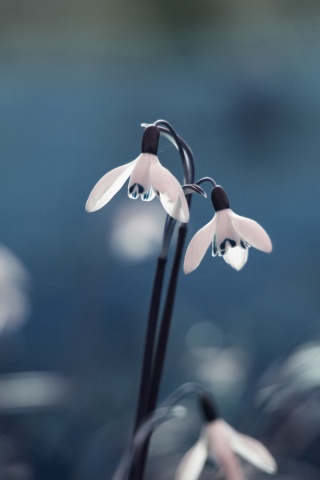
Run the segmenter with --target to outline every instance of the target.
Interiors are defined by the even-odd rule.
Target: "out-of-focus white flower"
[[[143,205],[134,205],[125,203],[120,206],[114,214],[112,229],[108,229],[108,242],[113,253],[119,257],[122,261],[128,262],[140,262],[157,253],[161,245],[161,238],[163,229],[162,220],[161,222],[163,212],[159,204],[154,203],[147,209],[143,208]]]
[[[218,418],[208,423],[203,428],[199,439],[196,443],[185,455],[182,459],[178,467],[175,480],[198,480],[208,458],[214,460],[223,471],[224,475],[227,480],[245,480],[240,463],[235,453],[256,467],[270,474],[275,473],[277,469],[276,462],[267,449],[258,441],[248,436],[239,433],[223,420]]]
[[[29,276],[25,268],[17,257],[8,249],[2,245],[0,245],[0,333],[4,330],[14,330],[20,327],[25,321],[30,309],[29,300],[27,294],[27,286],[29,282]]]
[[[95,186],[90,194],[86,204],[86,211],[93,212],[98,210],[108,203],[121,188],[129,177],[128,194],[130,198],[135,199],[140,196],[143,201],[150,201],[157,195],[165,210],[170,216],[179,221],[185,223],[189,221],[189,210],[185,195],[179,182],[169,171],[161,165],[157,155],[159,139],[159,130],[154,124],[145,129],[142,141],[142,152],[136,159],[131,162],[116,168],[104,175]]]
[[[228,264],[237,270],[240,270],[246,262],[248,257],[248,248],[252,246],[264,252],[269,253],[272,251],[272,243],[266,231],[256,222],[248,218],[237,215],[230,209],[229,202],[226,194],[221,186],[215,186],[212,191],[211,198],[216,212],[212,220],[198,231],[191,240],[187,249],[184,262],[184,272],[189,273],[198,267],[211,242],[212,244],[212,256],[218,255],[223,257]]]
[[[260,407],[263,403],[265,409],[269,412],[274,412],[282,408],[286,405],[295,403],[301,407],[304,403],[303,399],[309,398],[308,391],[312,398],[312,391],[320,388],[320,373],[319,369],[320,357],[320,341],[312,341],[301,345],[281,364],[277,363],[271,366],[262,378],[260,382],[260,388],[255,399]],[[298,401],[292,401],[295,397],[301,399]],[[317,421],[316,425],[320,425]]]
[[[11,413],[36,409],[40,409],[49,408],[65,404],[71,400],[72,396],[72,388],[70,380],[53,372],[19,372],[12,374],[0,375],[0,412]]]

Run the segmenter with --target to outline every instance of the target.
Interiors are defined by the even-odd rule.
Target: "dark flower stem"
[[[161,132],[166,135],[171,134],[179,151],[182,161],[184,172],[184,183],[194,183],[194,166],[193,155],[190,148],[186,142],[176,133],[172,127],[167,121],[163,120],[159,120],[154,123],[156,124]]]
[[[135,421],[133,441],[143,421],[156,407],[166,352],[175,297],[178,275],[187,228],[187,224],[180,224],[176,249],[160,328],[158,335],[158,340],[156,345],[157,328],[162,289],[168,250],[176,221],[167,217],[164,232],[161,254],[159,256],[150,305],[140,382],[138,402]],[[168,137],[177,147],[182,161],[184,173],[184,183],[194,183],[194,165],[192,152],[186,143],[176,133],[169,123],[163,120],[158,120],[155,124],[164,135]],[[136,462],[131,464],[129,475],[129,480],[143,480],[151,432],[141,450]],[[191,202],[191,195],[188,195],[187,200],[189,207]]]
[[[152,362],[157,331],[160,304],[164,277],[167,259],[167,254],[176,221],[170,217],[167,216],[165,225],[161,252],[158,258],[157,267],[153,285],[152,293],[149,311],[145,341],[140,383],[134,430],[134,434],[136,433],[140,425],[148,410],[147,405],[149,388],[151,376]]]
[[[181,224],[178,233],[178,237],[173,265],[169,282],[158,338],[154,355],[153,367],[151,372],[150,381],[144,393],[145,397],[144,404],[147,406],[143,416],[146,416],[155,410],[160,386],[168,342],[177,283],[181,262],[182,253],[187,231],[187,224]],[[137,458],[135,464],[132,464],[129,479],[132,480],[143,480],[151,435],[152,431],[147,438]]]
[[[137,409],[134,430],[135,433],[138,429],[147,409],[147,400],[146,391],[149,381],[152,364],[152,360],[155,342],[157,327],[157,323],[164,275],[166,263],[166,258],[159,257],[158,259],[157,268],[154,281],[150,307],[145,340],[144,352],[141,375]]]
[[[149,395],[147,413],[151,412],[155,409],[157,401],[161,380],[168,342],[172,315],[174,305],[177,283],[181,262],[182,253],[187,231],[187,227],[186,224],[182,224],[179,229],[175,256],[170,279],[162,319],[158,339],[154,356],[154,360],[152,372],[152,382]]]
[[[146,414],[151,411],[147,408],[151,381],[152,376],[151,372],[158,320],[162,289],[168,250],[176,222],[171,217],[167,216],[164,232],[161,252],[158,259],[157,268],[154,281],[147,325],[142,366],[138,399],[134,429],[134,434],[137,430],[142,420]],[[170,124],[164,120],[158,120],[155,124],[159,129],[159,131],[169,137],[177,146],[182,162],[184,173],[184,183],[191,183],[194,178],[193,156],[189,147],[176,133]],[[191,195],[187,201],[190,204]]]

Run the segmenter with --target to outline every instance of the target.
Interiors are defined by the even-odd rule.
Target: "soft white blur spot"
[[[202,349],[206,347],[211,347],[218,346],[222,344],[222,334],[218,327],[209,321],[202,321],[197,323],[190,327],[186,335],[185,340],[186,346],[189,350],[198,349]]]
[[[206,384],[208,388],[212,388],[216,394],[223,396],[229,396],[236,390],[238,394],[242,391],[246,382],[249,363],[248,355],[245,349],[238,346],[223,346],[223,336],[220,330],[213,324],[206,321],[194,325],[189,330],[186,336],[186,345],[188,349],[188,367],[192,369],[197,381]]]
[[[171,413],[174,419],[175,418],[181,418],[185,417],[187,413],[187,409],[183,406],[181,405],[177,405],[173,407],[172,406]]]
[[[26,270],[18,258],[8,249],[2,245],[0,245],[0,333],[5,329],[13,330],[20,327],[26,319],[30,308],[26,290],[29,281],[29,277]]]
[[[277,409],[288,402],[291,397],[297,394],[310,391],[320,386],[320,372],[319,368],[320,360],[320,342],[309,342],[302,345],[277,368],[270,369],[261,383],[262,385],[257,395],[257,400],[258,404],[265,403],[265,407],[269,412]]]
[[[0,412],[13,413],[30,409],[46,408],[63,404],[69,399],[71,392],[66,379],[56,374],[44,372],[21,372],[14,374],[0,376]]]
[[[301,382],[305,385],[314,386],[320,386],[320,371],[319,367],[320,363],[320,344],[317,342],[311,342],[301,346],[286,362],[283,368],[283,375],[293,375],[296,380]]]
[[[219,350],[213,348],[211,352],[205,352],[200,361],[196,370],[199,379],[212,387],[216,391],[225,396],[231,395],[235,388],[240,394],[245,384],[247,376],[247,366],[248,364],[245,352],[241,349],[234,347],[230,347]]]
[[[114,254],[127,261],[139,262],[159,252],[162,239],[165,218],[159,202],[154,201],[150,203],[137,201],[131,202],[127,202],[120,207],[114,218],[114,222],[111,233],[108,231],[108,239],[110,239],[110,247]]]

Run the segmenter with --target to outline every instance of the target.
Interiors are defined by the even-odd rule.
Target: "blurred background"
[[[128,200],[125,186],[103,210],[89,215],[83,207],[96,181],[109,170],[132,160],[139,155],[142,131],[139,123],[165,118],[190,145],[196,160],[196,177],[211,176],[227,190],[233,211],[262,223],[272,238],[274,251],[269,255],[250,249],[249,260],[241,272],[233,270],[220,258],[212,258],[209,251],[199,268],[187,277],[181,271],[160,399],[185,382],[194,380],[213,392],[223,415],[234,427],[265,442],[279,462],[278,479],[320,479],[320,407],[319,267],[320,95],[320,5],[318,1],[148,0],[0,0],[0,149],[1,154],[0,207],[0,478],[7,480],[97,480],[110,478],[127,444],[134,418],[148,305],[165,216],[157,199],[150,203]],[[187,417],[164,424],[154,435],[151,451],[149,479],[172,479],[179,460],[198,436],[202,424],[194,397],[186,400]],[[213,217],[211,202],[199,197],[193,199],[187,242],[197,230]],[[159,160],[182,181],[178,152],[166,139],[160,139]],[[245,466],[248,477],[258,479],[267,477]],[[209,467],[203,478],[216,478],[214,469]]]

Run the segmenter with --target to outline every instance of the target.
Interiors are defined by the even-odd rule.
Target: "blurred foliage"
[[[274,251],[269,257],[250,250],[248,265],[239,275],[209,254],[196,272],[180,279],[161,398],[186,381],[202,381],[217,396],[223,414],[238,428],[265,441],[280,464],[279,478],[319,478],[319,431],[312,427],[318,424],[319,385],[302,383],[284,373],[295,353],[317,340],[319,332],[319,137],[320,105],[319,2],[291,0],[256,1],[216,0],[141,0],[133,2],[122,0],[0,0],[0,149],[1,155],[0,204],[1,244],[7,248],[21,270],[1,270],[0,312],[8,313],[8,286],[23,299],[15,327],[0,331],[0,367],[4,386],[8,374],[59,375],[69,394],[58,401],[41,405],[34,389],[24,384],[25,406],[19,389],[20,408],[0,408],[0,478],[19,480],[108,479],[124,449],[132,427],[148,302],[156,259],[142,254],[134,260],[125,253],[142,250],[116,240],[121,232],[133,242],[141,242],[134,228],[134,204],[129,206],[124,190],[103,211],[90,216],[83,210],[88,193],[103,173],[136,157],[141,144],[141,122],[151,122],[162,116],[171,122],[195,152],[197,176],[211,175],[226,188],[234,212],[259,220],[273,239]],[[150,472],[151,479],[171,478],[179,459],[199,433],[200,421],[191,402],[187,420],[166,425],[154,438]],[[213,215],[210,202],[194,199],[188,238]],[[174,148],[161,140],[159,155],[163,164],[181,176]],[[157,250],[154,232],[148,234],[148,252]],[[127,215],[132,216],[129,230],[118,223]],[[140,204],[136,218],[148,225]],[[8,402],[12,403],[6,386],[0,397]],[[249,478],[263,478],[259,473],[248,471]],[[17,311],[11,307],[7,320]],[[307,371],[315,371],[311,360]]]

